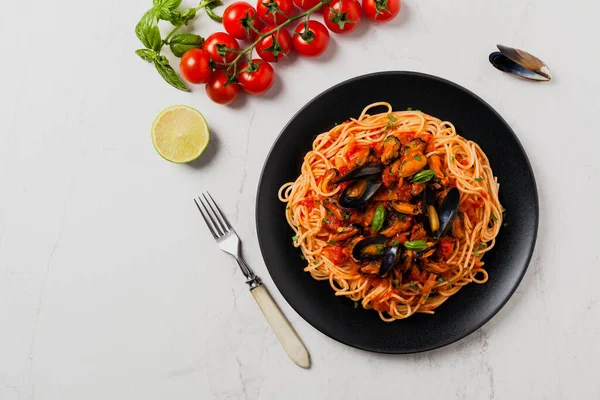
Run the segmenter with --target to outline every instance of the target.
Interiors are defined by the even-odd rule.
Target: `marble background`
[[[361,399],[379,398],[600,399],[600,319],[599,192],[598,127],[600,79],[598,50],[600,3],[591,1],[523,0],[404,0],[400,17],[385,26],[365,23],[351,35],[334,37],[329,51],[319,60],[293,59],[276,66],[277,84],[267,96],[243,99],[231,107],[216,106],[206,98],[201,87],[189,95],[172,89],[132,52],[139,46],[132,30],[151,0],[7,2],[0,13],[3,54],[0,97],[0,400],[208,399]],[[383,70],[413,70],[438,75],[461,84],[484,98],[511,124],[529,155],[539,185],[541,221],[537,248],[526,276],[512,299],[489,323],[469,337],[440,350],[406,357],[371,354],[334,342],[311,327],[291,309],[274,286],[263,263],[255,235],[254,202],[259,174],[270,146],[284,124],[304,104],[327,87],[356,75]],[[243,238],[247,262],[260,274],[310,350],[313,369],[301,370],[288,359],[254,303],[233,260],[217,249],[190,200],[203,189],[211,189]],[[198,163],[184,166],[167,163],[155,153],[147,131],[160,109],[179,102],[201,109],[211,125],[213,142]],[[529,84],[495,71],[486,60],[497,42],[525,49],[546,60],[556,78],[548,84]],[[202,15],[194,26],[204,36],[220,27]]]

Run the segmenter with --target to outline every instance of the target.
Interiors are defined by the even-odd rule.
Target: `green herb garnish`
[[[329,210],[327,210],[327,214],[329,215],[333,215],[333,212]]]
[[[355,301],[354,303],[354,307],[355,309],[358,308],[359,304],[359,301]]]
[[[429,170],[425,170],[418,172],[420,173],[415,174],[411,182],[414,183],[425,183],[432,179],[436,175],[435,171],[428,169]]]
[[[455,157],[453,156],[450,157],[450,162],[454,162],[455,161]]]
[[[481,243],[479,245],[479,249],[480,249],[482,250],[486,248],[485,244]]]
[[[297,235],[296,235],[292,237],[292,239],[294,242],[298,240],[299,236]]]
[[[390,121],[392,122],[396,122],[397,120],[398,119],[391,114],[388,114],[387,116]]]
[[[330,220],[326,218],[323,218],[322,221],[328,224],[330,224]]]
[[[408,241],[404,243],[404,245],[407,249],[419,252],[425,250],[428,246],[426,241],[422,240],[416,240],[412,241]]]
[[[410,281],[410,285],[413,290],[418,291],[418,289],[416,285],[415,285],[413,281]]]
[[[481,177],[476,177],[478,178],[473,179],[478,182],[481,182],[485,179]]]
[[[371,226],[374,231],[377,232],[382,229],[386,216],[386,211],[384,206],[380,205],[376,208],[374,215]]]
[[[408,111],[412,111],[413,110],[412,107],[408,107],[407,110]]]
[[[304,255],[300,255],[300,258],[303,260],[305,260],[305,256]]]
[[[479,258],[481,257],[480,254],[476,248],[474,248],[474,254]]]
[[[417,160],[417,161],[421,161],[421,156],[419,154],[415,154],[414,156],[413,154],[413,158]]]
[[[328,241],[327,243],[331,245],[335,245],[338,243],[334,241]]]
[[[495,216],[496,215],[492,213],[491,216],[493,220],[497,222],[498,220],[499,219]]]
[[[396,246],[400,244],[399,240],[395,240],[393,241],[392,241],[391,245],[394,246]]]

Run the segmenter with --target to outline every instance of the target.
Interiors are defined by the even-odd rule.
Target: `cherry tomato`
[[[245,63],[242,67],[243,72],[239,73],[237,78],[244,91],[254,95],[259,95],[264,93],[272,87],[275,77],[273,67],[267,62],[260,59],[253,59],[251,64]]]
[[[308,57],[316,57],[322,54],[328,46],[330,37],[329,32],[325,26],[319,22],[314,20],[309,20],[307,23],[303,22],[296,27],[294,36],[293,37],[293,47],[300,55]]]
[[[210,35],[205,41],[202,49],[209,53],[213,62],[217,63],[216,68],[225,68],[225,66],[218,64],[231,63],[237,56],[237,52],[240,48],[238,42],[230,35],[224,32],[217,32]],[[225,51],[225,49],[235,50],[233,51]],[[223,53],[225,56],[225,61],[223,58]]]
[[[285,57],[291,52],[292,46],[292,38],[289,32],[285,29],[280,29],[277,35],[277,44],[274,40],[276,33],[272,33],[261,40],[255,47],[258,55],[264,60],[270,62],[276,62]],[[272,24],[260,30],[260,34],[265,34],[275,28]]]
[[[381,22],[387,22],[393,19],[397,16],[400,11],[401,7],[401,0],[362,0],[362,7],[366,16],[372,21]]]
[[[212,69],[210,63],[210,55],[205,51],[201,49],[191,49],[182,56],[180,63],[180,71],[182,75],[188,82],[196,84],[206,83],[209,79],[212,73]]]
[[[362,17],[362,9],[359,2],[356,0],[334,0],[325,6],[323,14],[325,24],[330,30],[336,33],[349,33],[356,29]]]
[[[294,4],[300,8],[304,10],[308,10],[316,6],[320,1],[321,0],[293,0]]]
[[[257,5],[257,11],[261,20],[268,24],[279,25],[289,19],[293,11],[294,5],[292,0],[258,0]]]
[[[226,8],[223,14],[223,25],[226,31],[233,37],[240,40],[247,40],[252,41],[256,38],[256,33],[252,28],[260,30],[262,23],[256,14],[256,10],[248,3],[242,1],[238,1],[231,4]]]
[[[229,104],[235,100],[238,95],[240,88],[237,83],[228,83],[228,79],[223,70],[216,70],[205,85],[206,92],[210,99],[219,104]]]

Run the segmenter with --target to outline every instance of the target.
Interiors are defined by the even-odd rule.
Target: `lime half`
[[[197,110],[191,107],[183,105],[176,105],[167,108],[160,112],[154,121],[152,126],[151,133],[153,144],[160,156],[169,161],[176,163],[186,163],[197,159],[204,151],[208,146],[210,137],[207,122],[203,115]]]

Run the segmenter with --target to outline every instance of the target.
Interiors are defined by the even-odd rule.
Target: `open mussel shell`
[[[379,273],[378,271],[378,276],[383,276],[389,272],[400,261],[402,252],[399,243],[398,245],[385,248],[380,266]]]
[[[445,234],[451,226],[453,220],[456,216],[458,212],[460,194],[457,188],[453,188],[449,190],[440,206],[436,208],[435,196],[432,189],[428,186],[425,189],[423,197],[423,212],[425,219],[425,225],[433,238],[433,239],[437,240]]]
[[[357,179],[348,186],[341,195],[339,199],[339,203],[342,207],[349,208],[363,208],[369,200],[375,194],[382,184],[380,177],[371,176],[367,178]]]
[[[345,182],[361,178],[380,175],[385,167],[379,163],[368,163],[347,173],[334,181],[334,183],[338,183]]]
[[[548,81],[552,78],[550,71],[546,64],[536,57],[529,53],[522,50],[516,49],[501,45],[497,45],[499,52],[494,52],[490,54],[489,59],[490,63],[496,68],[502,71],[523,79],[535,81]]]
[[[353,258],[359,261],[375,260],[381,258],[384,253],[386,249],[385,244],[388,238],[380,235],[367,238],[360,241],[354,246],[352,250],[352,254]]]
[[[459,202],[460,194],[458,188],[451,188],[448,192],[441,206],[438,211],[439,225],[437,233],[433,236],[436,240],[443,236],[448,230],[452,225],[454,219],[458,213]]]

